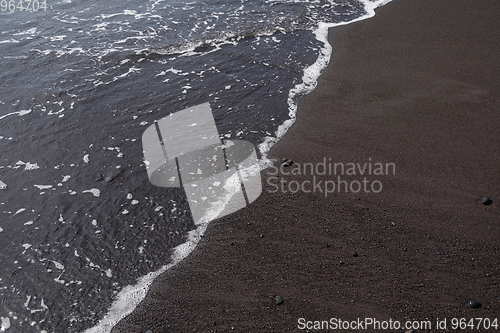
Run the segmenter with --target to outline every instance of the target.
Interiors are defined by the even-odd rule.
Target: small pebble
[[[352,255],[355,257],[358,257],[358,253],[355,251],[353,253],[352,251]]]
[[[470,307],[474,308],[478,308],[482,306],[481,305],[478,301],[471,300],[469,303]]]
[[[289,159],[283,159],[282,166],[286,167],[290,166],[294,164],[293,160]]]
[[[491,205],[492,203],[492,199],[488,197],[484,197],[482,200],[482,204],[485,205]]]
[[[148,330],[144,333],[154,333],[150,330]]]
[[[276,296],[275,299],[276,304],[279,305],[283,304],[284,302],[283,298],[280,296]]]

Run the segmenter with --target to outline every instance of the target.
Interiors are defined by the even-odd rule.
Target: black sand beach
[[[324,193],[274,193],[268,182],[272,168],[263,172],[263,194],[247,208],[211,223],[202,241],[189,257],[155,281],[146,298],[133,313],[118,324],[112,332],[285,332],[298,331],[299,317],[311,321],[338,318],[351,321],[370,317],[379,320],[430,321],[433,328],[419,331],[437,332],[436,320],[447,318],[450,331],[452,318],[498,318],[500,313],[500,152],[499,148],[500,106],[498,72],[500,3],[495,0],[396,0],[378,9],[375,18],[330,29],[329,39],[334,49],[330,65],[320,78],[316,89],[299,103],[297,121],[284,138],[271,150],[270,157],[280,161],[285,157],[298,163],[320,163],[325,158],[344,163],[395,163],[395,174],[366,177],[384,184],[381,193],[333,193],[325,197]],[[288,177],[299,182],[311,179],[310,175]],[[492,205],[481,204],[482,197],[492,197]],[[468,306],[470,300],[481,302],[479,309]],[[283,297],[283,304],[276,305],[276,295]],[[473,332],[492,331],[482,328]]]

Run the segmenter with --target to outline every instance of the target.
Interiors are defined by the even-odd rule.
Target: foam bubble
[[[28,161],[25,165],[25,169],[23,170],[33,170],[38,169],[40,168],[37,163],[33,163],[33,164],[29,162]]]
[[[33,185],[36,187],[40,189],[41,190],[45,189],[49,189],[53,187],[52,185]]]
[[[27,208],[22,208],[17,211],[16,212],[13,216],[14,216],[25,211],[26,209]]]
[[[1,327],[0,329],[2,332],[5,331],[10,328],[11,324],[10,323],[10,318],[8,317],[0,317],[1,321]]]
[[[100,190],[95,188],[91,188],[93,189],[83,191],[82,193],[92,193],[95,197],[99,197],[100,195]]]
[[[64,265],[58,262],[54,261],[52,261],[56,267],[56,268],[60,270],[64,270],[65,266],[64,268]]]

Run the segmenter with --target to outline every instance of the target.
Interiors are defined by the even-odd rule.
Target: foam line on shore
[[[97,325],[83,332],[85,333],[99,333],[110,332],[113,327],[121,320],[131,313],[145,297],[150,286],[155,278],[176,265],[188,256],[194,249],[199,242],[206,229],[208,224],[200,224],[197,229],[193,230],[188,233],[188,240],[174,248],[174,252],[172,256],[172,262],[151,273],[140,277],[135,285],[129,285],[123,288],[117,296],[111,307],[105,317]]]
[[[315,88],[319,77],[329,64],[332,52],[332,47],[328,41],[328,30],[333,27],[345,25],[370,18],[375,15],[375,9],[392,1],[393,0],[380,0],[376,1],[362,0],[367,13],[360,17],[350,21],[337,23],[329,23],[323,22],[318,25],[314,32],[316,39],[325,45],[321,49],[317,60],[310,66],[305,69],[302,81],[289,91],[288,102],[289,119],[279,126],[274,136],[267,136],[264,140],[258,147],[261,154],[261,168],[265,170],[272,162],[267,158],[267,154],[270,150],[286,133],[296,120],[297,109],[299,98],[312,92]]]
[[[270,165],[271,161],[267,158],[267,154],[273,145],[283,137],[296,120],[297,107],[299,98],[312,92],[317,84],[317,80],[329,63],[332,52],[332,47],[328,41],[328,29],[332,27],[344,25],[370,18],[375,15],[375,9],[392,1],[393,0],[383,0],[375,1],[363,0],[364,6],[367,13],[364,15],[351,21],[338,23],[320,23],[318,27],[314,32],[316,38],[324,44],[316,61],[310,66],[305,69],[302,82],[290,90],[288,100],[288,107],[290,119],[281,124],[275,134],[275,137],[268,136],[258,147],[261,154],[261,170],[266,168]],[[184,259],[194,250],[207,229],[208,223],[202,223],[196,229],[189,232],[187,241],[175,248],[172,257],[172,262],[164,266],[157,270],[139,278],[135,285],[129,285],[123,288],[118,294],[105,317],[97,325],[83,332],[85,333],[109,333],[118,322],[134,311],[137,306],[146,296],[148,290],[155,278],[176,265]]]

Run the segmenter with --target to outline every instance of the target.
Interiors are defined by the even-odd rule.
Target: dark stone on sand
[[[260,238],[263,238],[265,236],[262,234],[260,234]]]
[[[359,256],[357,252],[355,251],[353,253],[352,251],[352,255],[355,257],[358,257]]]
[[[282,164],[282,166],[286,167],[290,166],[294,164],[293,160],[289,159],[285,159],[284,157]]]
[[[276,296],[275,299],[276,304],[279,305],[283,304],[284,302],[283,298],[280,296]]]
[[[474,308],[478,308],[482,306],[481,305],[478,301],[471,300],[469,303],[470,307]]]
[[[484,197],[482,200],[482,204],[485,205],[491,205],[492,203],[492,199],[488,197]]]

